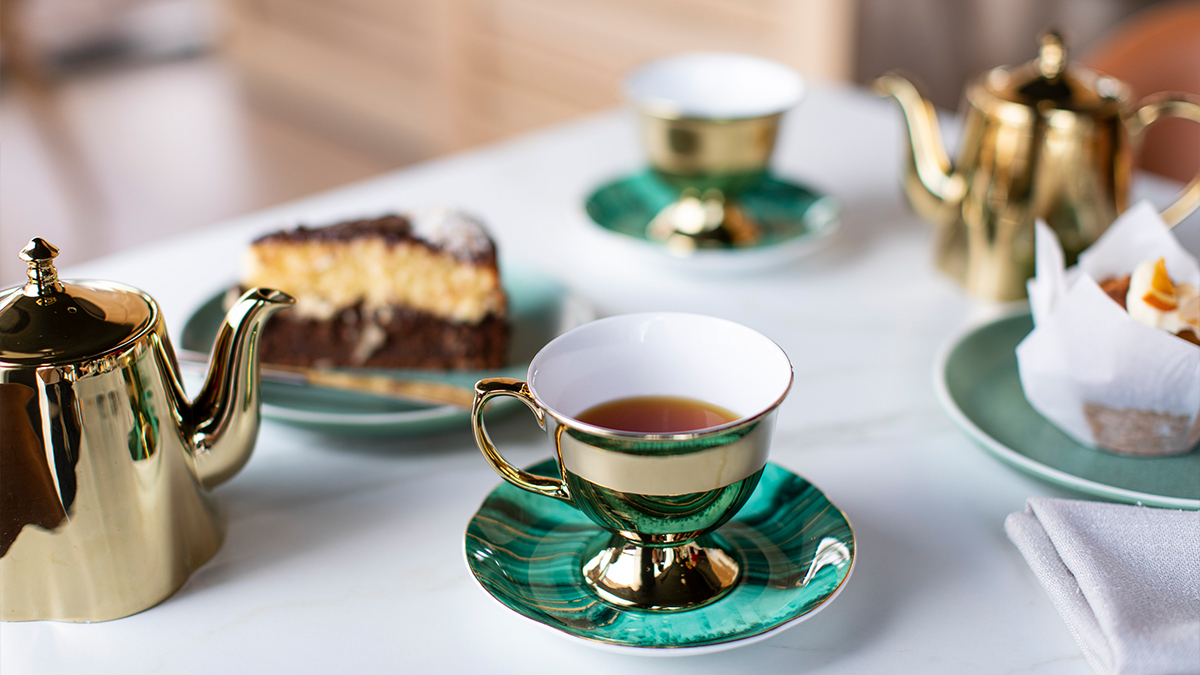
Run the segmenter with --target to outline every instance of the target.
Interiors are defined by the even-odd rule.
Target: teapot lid
[[[1046,31],[1039,36],[1040,44],[1038,57],[1028,63],[1014,67],[999,67],[987,72],[981,82],[984,89],[994,96],[1006,101],[1028,106],[1085,112],[1100,111],[1129,96],[1127,87],[1118,80],[1098,73],[1078,64],[1069,63],[1063,36],[1055,31]]]
[[[58,255],[58,248],[40,238],[35,238],[20,252],[20,258],[29,264],[28,281],[23,287],[14,287],[0,293],[0,364],[35,365],[62,365],[88,359],[130,343],[144,334],[157,320],[157,307],[147,295],[133,288],[115,283],[96,281],[61,281],[52,260]]]

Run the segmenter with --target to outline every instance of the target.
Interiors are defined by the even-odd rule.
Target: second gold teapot
[[[944,148],[933,107],[909,81],[893,73],[875,80],[876,91],[895,97],[904,112],[912,145],[905,177],[905,191],[917,212],[938,226],[936,261],[940,268],[963,284],[971,295],[986,300],[1005,301],[1025,298],[1025,282],[1034,271],[1033,223],[1042,218],[1056,231],[1071,265],[1080,252],[1097,239],[1126,207],[1135,151],[1146,128],[1159,119],[1174,116],[1200,122],[1200,96],[1176,93],[1152,95],[1134,106],[1129,88],[1118,80],[1069,62],[1061,35],[1049,31],[1042,35],[1039,56],[1033,61],[1017,67],[997,67],[978,76],[966,89],[964,129],[956,160],[951,164]],[[1162,213],[1169,225],[1174,225],[1200,206],[1200,176],[1193,178],[1179,198]]]

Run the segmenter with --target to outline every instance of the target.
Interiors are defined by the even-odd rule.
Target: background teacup
[[[477,383],[472,420],[478,446],[496,471],[514,486],[570,503],[611,534],[600,536],[582,563],[584,579],[604,598],[616,604],[656,610],[686,609],[715,599],[736,584],[740,569],[736,556],[713,530],[729,520],[751,495],[766,463],[777,408],[790,389],[793,369],[785,353],[771,340],[748,328],[725,320],[691,314],[655,313],[618,316],[586,324],[552,341],[531,361],[527,383],[508,378],[488,378]],[[665,396],[699,400],[734,413],[736,420],[715,426],[672,433],[654,433],[614,430],[579,421],[578,415],[602,403],[641,396]],[[556,447],[560,477],[536,476],[511,465],[498,452],[487,433],[482,416],[485,404],[496,396],[515,396],[532,410]]]
[[[805,90],[803,79],[792,69],[773,61],[744,54],[713,52],[685,53],[655,61],[630,73],[625,80],[625,94],[639,111],[641,134],[650,164],[666,182],[680,190],[680,200],[663,210],[646,231],[649,236],[676,248],[747,246],[757,242],[760,228],[737,204],[736,195],[766,174],[782,114],[800,102]]]

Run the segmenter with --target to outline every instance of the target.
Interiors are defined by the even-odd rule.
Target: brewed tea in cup
[[[768,338],[744,326],[720,318],[678,313],[650,313],[618,316],[589,323],[554,339],[533,358],[526,381],[491,377],[477,382],[472,418],[477,445],[496,471],[516,487],[567,502],[609,533],[596,540],[583,562],[583,578],[601,597],[614,604],[663,611],[686,609],[717,599],[737,583],[741,568],[732,550],[714,530],[732,518],[751,495],[766,463],[777,409],[791,388],[792,367],[784,351]],[[482,415],[486,402],[501,395],[522,399],[548,433],[558,459],[560,477],[535,476],[512,465],[502,457],[487,434]]]

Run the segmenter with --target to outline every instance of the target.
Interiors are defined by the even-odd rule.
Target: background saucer
[[[661,179],[654,171],[647,169],[602,185],[585,200],[586,214],[601,230],[614,235],[621,241],[653,254],[655,258],[673,263],[678,267],[700,271],[734,271],[757,270],[789,262],[816,251],[839,226],[839,206],[833,198],[816,192],[804,186],[768,175],[737,196],[737,200],[764,229],[762,239],[753,246],[722,249],[698,249],[685,257],[676,257],[660,242],[647,238],[646,229],[653,218],[664,208],[678,199],[680,190]]]
[[[423,405],[397,399],[310,386],[263,381],[263,416],[273,420],[318,431],[383,436],[417,436],[469,425],[469,411],[453,405]],[[512,333],[510,343],[509,365],[502,369],[474,371],[370,370],[372,374],[393,375],[404,380],[422,380],[450,384],[472,390],[478,380],[485,377],[504,376],[525,379],[530,359],[548,342],[562,333],[595,318],[593,308],[553,279],[533,267],[510,261],[501,261],[502,283],[508,296]],[[222,304],[223,291],[208,300],[190,316],[184,327],[179,344],[181,349],[208,355],[225,314]]]
[[[958,426],[987,451],[1012,466],[1045,481],[1092,495],[1129,503],[1175,508],[1200,509],[1200,449],[1181,455],[1158,457],[1128,457],[1080,445],[1040,415],[1026,400],[1019,380],[1015,348],[1034,326],[1027,312],[985,323],[948,342],[935,369],[935,384],[940,402]]]
[[[491,492],[468,525],[465,540],[466,562],[479,583],[492,597],[519,614],[591,646],[650,655],[680,655],[723,650],[756,642],[815,614],[838,594],[851,574],[855,553],[855,540],[847,519],[822,492],[800,477],[776,465],[768,464],[752,497],[733,520],[718,530],[734,547],[743,567],[743,577],[730,593],[709,605],[683,612],[659,613],[616,607],[601,600],[583,585],[581,556],[589,543],[606,534],[577,510],[557,500],[532,494],[503,482]],[[554,460],[546,460],[529,470],[542,475],[558,475]]]

